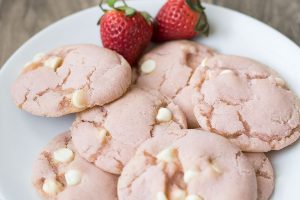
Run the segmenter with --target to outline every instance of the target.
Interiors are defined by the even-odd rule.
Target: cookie
[[[212,56],[215,52],[211,49],[195,42],[181,40],[183,41],[174,41],[163,44],[155,48],[143,56],[139,63],[139,76],[136,83],[141,87],[154,89],[159,91],[163,94],[173,99],[174,102],[179,105],[186,115],[189,128],[195,128],[199,126],[193,112],[193,108],[191,102],[191,98],[192,88],[188,84],[190,78],[195,68],[197,68],[204,58]]]
[[[216,56],[206,59],[202,66],[195,71],[191,79],[190,83],[194,88],[194,95],[193,99],[194,109],[194,113],[201,128],[222,135],[230,140],[244,151],[253,152],[267,152],[271,150],[279,150],[295,142],[300,137],[300,102],[297,96],[293,92],[289,90],[284,80],[268,67],[251,59],[236,56],[216,55]]]
[[[54,50],[46,54],[39,54],[34,58],[32,62],[28,63],[23,70],[23,72],[14,83],[12,87],[12,96],[15,103],[19,108],[35,115],[53,117],[62,116],[71,113],[78,112],[97,105],[103,105],[112,101],[118,98],[125,93],[131,82],[131,70],[130,66],[124,58],[115,52],[95,45],[84,45],[74,45],[62,47]]]
[[[96,107],[78,114],[76,120],[73,124],[71,129],[73,142],[76,148],[82,157],[93,163],[98,167],[105,171],[115,174],[120,174],[124,166],[127,162],[134,154],[136,149],[141,143],[155,135],[168,130],[186,128],[186,119],[179,107],[156,91],[145,91],[136,87],[132,87],[123,97],[112,103],[101,107]]]
[[[268,200],[273,192],[275,183],[274,176],[273,168],[271,163],[264,153],[245,153],[246,156],[254,168],[256,173],[257,182],[258,190],[258,196],[257,200]]]
[[[64,200],[68,199],[77,200],[87,199],[92,200],[117,200],[117,176],[107,173],[99,169],[82,158],[78,154],[75,150],[71,141],[71,136],[69,132],[58,135],[49,144],[40,154],[33,166],[33,185],[43,199],[51,200],[55,199],[60,200]]]
[[[208,200],[225,199],[236,200],[240,199],[247,200],[257,200],[257,184],[254,170],[247,158],[237,147],[233,145],[226,139],[218,135],[199,130],[178,130],[164,134],[158,135],[148,140],[139,147],[136,154],[125,167],[118,181],[118,194],[119,200],[154,200],[180,199],[193,200]]]

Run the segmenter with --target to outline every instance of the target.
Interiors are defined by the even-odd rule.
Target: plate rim
[[[9,58],[5,61],[0,70],[0,79],[7,69],[11,61],[19,51],[20,51],[24,48],[33,40],[47,30],[52,28],[58,24],[69,19],[76,15],[79,15],[84,12],[88,12],[88,11],[96,8],[98,6],[94,6],[79,11],[66,16],[50,24],[41,30],[36,33],[28,39],[11,54]],[[253,20],[266,28],[273,31],[284,39],[299,50],[299,54],[300,52],[300,47],[297,43],[277,29],[261,21],[260,20],[246,14],[236,10],[218,5],[207,3],[203,3],[204,6],[213,7],[230,12],[241,15],[251,20]],[[141,3],[147,0],[130,0],[128,4],[131,4],[132,2],[137,3]],[[162,0],[151,0],[154,1],[160,2]],[[100,13],[102,12],[101,10]]]
[[[7,71],[9,68],[10,64],[13,60],[17,54],[29,45],[34,40],[45,32],[49,30],[50,29],[55,28],[55,26],[67,20],[77,15],[79,15],[85,12],[90,12],[90,10],[94,9],[98,6],[92,6],[94,7],[87,8],[82,10],[66,16],[50,24],[41,30],[36,33],[27,40],[11,54],[9,58],[5,61],[0,70],[0,81],[4,80],[4,76]],[[298,50],[299,56],[300,54],[300,48],[298,44],[278,30],[263,22],[255,18],[248,15],[232,9],[217,5],[212,4],[204,3],[205,6],[210,7],[216,8],[224,11],[229,12],[240,15],[244,17],[248,20],[252,20],[254,22],[263,26],[267,31],[271,31],[275,33],[282,39],[279,40],[286,40],[282,42],[287,42],[289,46],[293,47]],[[132,0],[128,2],[130,3],[128,4],[143,4],[144,0]],[[0,187],[0,200],[4,199],[5,196],[3,191]],[[152,3],[161,2],[161,0],[151,0],[154,2]],[[99,16],[101,14],[100,10],[99,12]]]

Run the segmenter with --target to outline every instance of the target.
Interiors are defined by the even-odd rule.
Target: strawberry
[[[202,6],[200,0],[168,0],[164,6],[160,10],[155,19],[155,27],[153,40],[158,42],[179,39],[190,39],[197,35],[202,34],[208,35],[209,31],[209,27],[206,15],[204,11],[205,8]]]
[[[123,6],[115,7],[116,0],[107,0],[108,4],[113,10],[107,10],[103,9],[100,2],[100,8],[106,13],[99,19],[100,29],[100,33],[102,42],[104,47],[114,50],[120,54],[133,66],[150,43],[153,32],[153,26],[151,18],[146,12],[140,12],[130,7],[123,0]]]

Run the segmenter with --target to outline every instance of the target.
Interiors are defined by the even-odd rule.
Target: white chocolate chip
[[[285,84],[286,84],[284,80],[278,77],[272,76],[268,77],[268,78],[271,82],[275,82],[277,85],[281,86],[285,86]]]
[[[191,195],[187,196],[185,200],[203,200],[203,198],[197,195]]]
[[[26,68],[32,65],[34,63],[30,61],[26,63],[25,62],[24,68]]]
[[[158,194],[157,192],[156,199],[157,200],[168,200],[168,198],[167,198],[165,193],[163,192],[159,192]]]
[[[35,69],[39,66],[39,63],[38,62],[30,61],[26,63],[25,64],[23,68],[22,67],[21,73],[25,73]]]
[[[44,66],[51,68],[54,70],[55,70],[62,65],[63,61],[64,60],[60,57],[54,56],[55,57],[51,57],[47,59],[44,63]]]
[[[283,86],[285,85],[285,81],[282,79],[278,77],[275,77],[275,81],[278,85]]]
[[[188,183],[189,182],[199,174],[199,172],[192,170],[188,170],[184,172],[184,177],[183,178],[185,183]]]
[[[25,73],[31,70],[31,69],[35,69],[34,68],[37,64],[37,63],[30,61],[31,62],[27,62],[21,70],[21,74]]]
[[[170,200],[185,200],[186,195],[186,191],[176,188],[177,189],[172,190],[171,194],[170,195]]]
[[[173,162],[177,159],[176,150],[172,148],[168,148],[166,149],[165,149],[158,154],[157,154],[156,158],[160,161],[169,162]]]
[[[156,62],[153,60],[149,60],[145,61],[141,66],[141,69],[142,73],[148,74],[154,71],[156,67]]]
[[[74,155],[73,151],[67,148],[61,148],[53,152],[53,157],[55,161],[65,163],[72,161],[74,159]]]
[[[197,48],[193,46],[181,45],[178,46],[181,48],[182,52],[183,51],[187,54],[196,54],[197,52]]]
[[[211,169],[214,169],[212,170],[219,174],[223,173],[222,172],[216,165],[212,163],[211,165],[210,163]]]
[[[232,74],[234,72],[231,70],[225,70],[221,71],[219,75]]]
[[[82,89],[78,89],[80,90],[76,90],[72,95],[72,97],[71,101],[73,105],[74,106],[78,108],[86,108],[87,105],[85,95],[85,91]]]
[[[37,53],[33,58],[33,60],[31,61],[36,62],[40,62],[45,56],[45,54],[43,53]]]
[[[70,170],[66,172],[65,175],[65,179],[68,186],[73,186],[79,184],[81,181],[81,177],[82,175],[80,171],[76,170]]]
[[[201,63],[200,66],[201,67],[206,67],[208,59],[209,58],[204,58]]]
[[[167,108],[161,107],[158,111],[158,113],[156,117],[156,120],[159,122],[170,122],[168,121],[172,120],[172,112]]]
[[[40,65],[40,63],[45,56],[45,54],[41,53],[36,54],[33,58],[32,61],[27,62],[24,66],[21,71],[21,74],[25,73],[34,69]]]
[[[209,80],[215,77],[214,73],[210,70],[207,71],[207,76],[208,80]]]
[[[46,179],[43,184],[42,189],[46,194],[53,196],[59,193],[62,189],[62,185],[57,181],[53,179]]]
[[[103,128],[99,128],[98,131],[97,138],[98,138],[100,143],[102,144],[106,143],[107,139],[108,131],[107,130]]]

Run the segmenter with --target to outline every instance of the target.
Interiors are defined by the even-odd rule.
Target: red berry
[[[150,43],[153,32],[153,26],[151,21],[147,20],[147,18],[137,11],[135,11],[129,15],[126,15],[125,11],[119,10],[112,10],[105,13],[100,20],[100,31],[102,42],[104,47],[114,50],[123,56],[131,65],[135,64],[137,60]]]
[[[155,27],[154,38],[153,36],[154,41],[164,41],[180,39],[188,39],[192,38],[201,33],[208,34],[209,28],[206,16],[204,12],[204,9],[201,4],[200,0],[168,0],[166,4],[161,8],[155,19]]]

